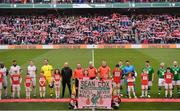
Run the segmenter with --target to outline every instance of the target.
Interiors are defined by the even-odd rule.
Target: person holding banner
[[[110,76],[110,72],[111,70],[109,66],[107,65],[106,61],[102,61],[102,65],[99,67],[98,71],[100,80],[106,80],[112,78]]]
[[[73,74],[73,78],[75,82],[76,92],[76,97],[78,94],[78,90],[79,80],[82,79],[83,79],[83,72],[84,70],[81,66],[81,64],[77,64],[77,68],[75,69]]]
[[[96,78],[97,74],[97,70],[94,66],[92,61],[89,62],[89,67],[87,69],[89,76],[90,79],[92,80]]]

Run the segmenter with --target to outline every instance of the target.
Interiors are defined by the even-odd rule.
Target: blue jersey
[[[129,66],[125,66],[123,70],[123,74],[127,76],[127,75],[129,72],[133,72],[134,73],[135,72],[134,68],[135,67],[131,65]]]

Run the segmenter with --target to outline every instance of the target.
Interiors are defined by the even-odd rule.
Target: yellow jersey
[[[44,72],[44,76],[48,77],[52,76],[52,72],[53,68],[52,65],[44,65],[40,68],[42,69],[40,70]]]

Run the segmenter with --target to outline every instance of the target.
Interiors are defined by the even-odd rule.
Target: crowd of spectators
[[[176,43],[180,42],[180,16],[176,15],[132,15],[130,16],[126,15],[122,15],[118,13],[114,13],[110,15],[101,15],[99,14],[82,16],[78,15],[74,16],[74,15],[69,16],[65,15],[45,15],[23,16],[17,15],[19,16],[12,15],[4,16],[0,16],[0,44],[105,44],[103,43],[110,44],[135,43]]]
[[[1,3],[107,3],[122,2],[179,2],[179,0],[0,0]]]

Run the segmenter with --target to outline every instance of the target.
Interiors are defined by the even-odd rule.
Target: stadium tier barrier
[[[8,3],[4,3],[0,4],[0,8],[4,9],[9,8],[18,9],[22,9],[20,8],[25,9],[23,8],[30,9],[37,8],[42,9],[46,8],[50,9],[57,8],[63,9],[80,8],[160,8],[165,7],[163,8],[172,7],[180,7],[180,2],[160,2],[144,3],[140,3],[128,2],[126,3],[78,3],[66,4],[68,3],[62,4],[34,4],[30,3],[26,4],[18,4]]]
[[[111,48],[136,48],[134,49],[143,48],[180,48],[180,44],[108,44],[92,45],[75,45],[68,44],[64,45],[0,45],[0,49],[59,49],[66,48],[75,49],[73,48],[78,49],[96,49]]]

